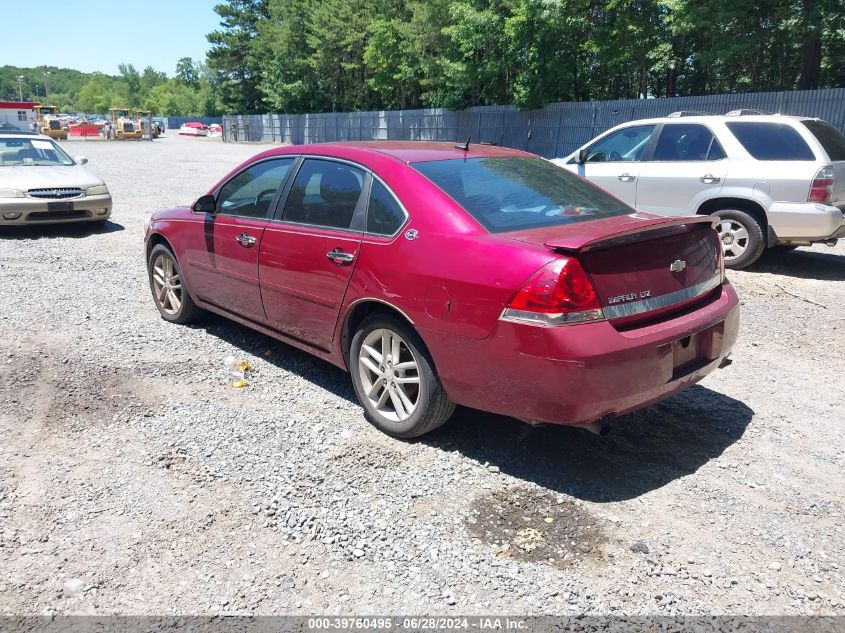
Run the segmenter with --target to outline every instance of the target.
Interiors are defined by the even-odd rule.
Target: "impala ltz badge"
[[[608,298],[607,302],[609,305],[624,302],[643,299],[647,298],[651,296],[651,290],[641,290],[643,291],[629,293],[615,296]]]
[[[677,259],[670,264],[669,268],[671,272],[679,272],[683,271],[686,267],[686,261],[684,260]]]

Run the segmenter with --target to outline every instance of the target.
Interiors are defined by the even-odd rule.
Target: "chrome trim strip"
[[[601,309],[569,313],[541,313],[505,308],[500,317],[500,320],[518,323],[548,327],[573,324],[586,322],[604,320],[605,316]]]
[[[721,278],[719,274],[706,281],[684,289],[670,293],[637,301],[607,306],[603,308],[605,316],[609,319],[631,316],[667,307],[672,305],[701,295],[721,285]]]

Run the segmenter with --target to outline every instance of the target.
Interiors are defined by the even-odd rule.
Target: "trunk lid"
[[[511,238],[547,247],[564,254],[575,255],[592,281],[606,316],[612,320],[637,320],[654,318],[664,312],[677,310],[706,294],[721,283],[721,245],[713,226],[714,218],[709,216],[667,217],[639,213],[572,225],[535,229],[508,234]]]

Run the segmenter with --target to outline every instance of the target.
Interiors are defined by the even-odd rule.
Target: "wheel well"
[[[735,209],[747,212],[759,222],[765,237],[768,227],[768,223],[766,213],[763,207],[757,203],[746,199],[725,197],[712,199],[705,202],[698,208],[697,214],[702,215],[710,215],[715,213],[720,210]]]
[[[377,301],[365,301],[356,305],[348,314],[343,325],[341,335],[341,342],[343,357],[348,369],[349,365],[349,353],[352,339],[359,326],[365,318],[373,314],[380,313],[392,316],[406,323],[413,328],[413,325],[407,317],[398,310],[387,304]]]
[[[146,256],[148,260],[151,252],[154,247],[160,244],[162,244],[172,252],[173,252],[173,249],[165,237],[158,233],[153,233],[150,237],[147,244]]]

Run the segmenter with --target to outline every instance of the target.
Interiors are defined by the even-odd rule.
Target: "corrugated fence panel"
[[[529,151],[549,158],[567,155],[600,133],[618,124],[633,120],[660,117],[679,110],[699,111],[718,114],[741,108],[761,110],[765,112],[817,117],[825,120],[845,133],[845,88],[809,91],[712,95],[655,99],[554,103],[540,110],[521,111],[513,106],[480,106],[457,112],[439,108],[409,110],[306,114],[231,115],[223,117],[224,140],[297,144],[357,140],[434,140],[464,142],[471,137],[474,143],[491,143]],[[186,120],[219,121],[213,118],[185,118],[169,117],[169,127],[177,127]]]

